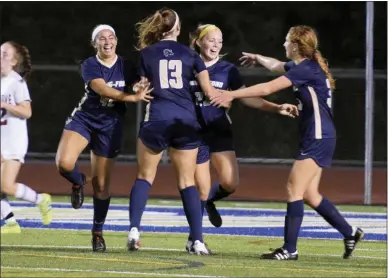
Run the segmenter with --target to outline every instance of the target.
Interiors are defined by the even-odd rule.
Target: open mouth
[[[113,47],[112,45],[105,45],[103,48],[104,50],[110,52],[108,51],[112,51]]]

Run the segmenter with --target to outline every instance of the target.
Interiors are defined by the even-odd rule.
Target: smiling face
[[[117,38],[114,33],[110,30],[101,30],[97,35],[93,43],[93,45],[96,49],[98,54],[101,58],[111,58],[115,56],[116,54]]]
[[[14,47],[9,43],[5,43],[1,45],[1,74],[4,75],[8,74],[13,68],[17,64],[17,60],[15,57],[16,51]]]
[[[223,40],[222,33],[219,29],[215,29],[208,32],[201,40],[197,42],[200,49],[201,55],[205,61],[209,62],[218,58],[223,45]]]

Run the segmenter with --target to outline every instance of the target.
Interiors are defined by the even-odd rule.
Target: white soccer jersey
[[[1,111],[1,154],[4,159],[16,159],[23,163],[25,154],[26,154],[28,146],[27,120],[16,116],[2,108]],[[26,83],[20,75],[14,71],[13,71],[5,77],[1,77],[1,101],[12,105],[16,105],[24,101],[31,101],[29,91]]]

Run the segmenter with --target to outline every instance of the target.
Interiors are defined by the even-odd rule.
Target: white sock
[[[17,183],[17,189],[15,195],[15,197],[31,203],[38,204],[43,200],[42,196],[35,191],[29,187],[23,184],[19,183]]]
[[[2,220],[6,218],[11,212],[12,214],[12,210],[10,205],[8,201],[2,199],[1,202],[1,208],[0,206],[1,214],[1,218]],[[15,220],[14,217],[12,217],[7,220],[8,221],[13,218],[15,222]]]

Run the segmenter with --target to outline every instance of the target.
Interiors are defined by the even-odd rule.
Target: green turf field
[[[122,232],[109,232],[105,234],[108,250],[105,254],[92,253],[90,245],[90,233],[83,231],[72,231],[25,229],[21,235],[3,235],[1,251],[1,277],[127,277],[131,276],[142,277],[156,276],[175,277],[221,277],[354,277],[386,277],[386,244],[382,242],[362,242],[352,259],[344,260],[340,257],[343,247],[342,241],[334,240],[300,240],[298,248],[301,256],[299,261],[264,261],[258,259],[258,255],[270,248],[282,244],[280,239],[227,236],[206,236],[206,241],[216,254],[212,256],[204,256],[188,255],[184,250],[186,236],[178,234],[168,234],[146,233],[142,234],[142,242],[143,250],[135,252],[128,252],[125,247],[127,234]]]
[[[347,260],[342,259],[343,242],[339,240],[300,239],[297,246],[301,258],[297,261],[265,261],[258,258],[260,254],[267,252],[269,248],[282,246],[282,238],[277,238],[213,235],[205,235],[205,241],[215,254],[211,256],[188,255],[184,249],[187,235],[168,233],[141,233],[142,249],[136,252],[127,252],[126,247],[127,232],[106,232],[104,236],[107,244],[107,253],[92,253],[90,243],[91,237],[90,232],[77,230],[35,229],[24,228],[20,235],[1,235],[1,277],[210,277],[369,277],[387,277],[387,259],[386,242],[380,241],[375,242],[367,241],[361,242],[351,259]],[[271,208],[286,208],[282,203],[252,203],[220,202],[218,207]],[[386,207],[340,206],[341,211],[386,212]],[[149,204],[166,205],[181,205],[180,201],[150,200]],[[54,202],[68,202],[68,197],[53,197]],[[127,204],[127,199],[113,199],[112,204]],[[84,202],[91,202],[88,198]]]

